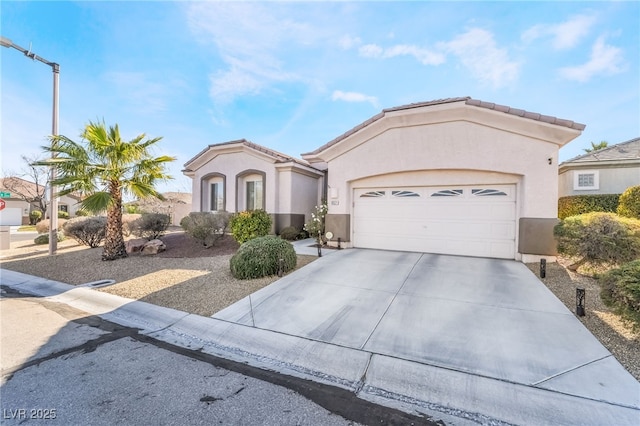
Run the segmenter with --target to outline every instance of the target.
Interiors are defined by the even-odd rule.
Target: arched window
[[[225,175],[217,173],[212,173],[203,177],[201,181],[201,188],[202,192],[201,197],[201,211],[222,211],[226,210],[226,188],[226,179]]]

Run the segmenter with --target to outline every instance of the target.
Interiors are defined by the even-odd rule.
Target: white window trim
[[[573,189],[577,191],[584,190],[599,190],[599,170],[574,170],[574,182]],[[592,186],[579,186],[579,179],[580,175],[588,175],[591,174],[594,176],[594,181]]]

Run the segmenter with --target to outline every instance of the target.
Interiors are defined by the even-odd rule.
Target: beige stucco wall
[[[576,168],[568,169],[561,171],[559,175],[559,196],[598,194],[619,194],[629,187],[636,185],[640,185],[640,165],[636,165],[628,167],[604,166],[596,164],[590,164],[588,165],[582,165]],[[597,170],[599,175],[599,190],[574,190],[574,174],[590,170]]]
[[[384,184],[391,181],[395,185],[409,185],[414,186],[483,183],[513,183],[518,185],[520,216],[556,218],[557,214],[557,144],[534,140],[524,136],[469,122],[448,122],[443,123],[391,129],[360,145],[329,162],[329,187],[338,189],[339,197],[330,204],[330,213],[345,214],[351,211],[351,196],[353,186]],[[393,176],[401,171],[401,175]]]
[[[235,152],[223,153],[216,156],[194,171],[192,185],[192,207],[193,211],[200,211],[202,195],[201,186],[201,179],[211,173],[220,173],[226,175],[226,186],[225,190],[226,204],[227,211],[235,212],[238,207],[242,210],[244,209],[245,200],[241,197],[236,201],[236,177],[238,174],[248,170],[256,170],[265,173],[264,191],[265,197],[265,209],[269,212],[275,212],[277,195],[276,174],[273,163],[264,157],[255,155],[245,151],[239,151]]]
[[[234,212],[246,209],[245,192],[243,180],[247,175],[238,181],[237,175],[251,170],[251,176],[255,176],[255,172],[264,173],[264,187],[265,209],[268,213],[297,214],[308,216],[318,202],[319,198],[319,183],[322,179],[322,173],[298,164],[288,163],[276,163],[273,158],[240,145],[241,146],[222,146],[219,153],[206,153],[198,160],[194,171],[190,174],[192,178],[192,211],[201,211],[202,200],[208,201],[208,195],[203,196],[202,179],[214,173],[226,175],[225,198],[227,211]],[[210,182],[208,177],[204,183]],[[210,191],[207,186],[204,191]]]

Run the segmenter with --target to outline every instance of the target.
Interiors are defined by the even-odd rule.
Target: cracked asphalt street
[[[115,424],[194,425],[214,424],[235,425],[319,425],[392,424],[423,424],[424,419],[358,399],[348,391],[258,369],[198,352],[175,347],[139,334],[137,330],[115,324],[62,304],[20,294],[3,287],[0,299],[0,350],[1,358],[0,403],[2,424],[111,425]]]

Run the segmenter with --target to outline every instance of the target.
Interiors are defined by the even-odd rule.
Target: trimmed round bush
[[[33,225],[37,224],[41,219],[42,217],[42,212],[39,210],[34,210],[29,213],[30,224]]]
[[[227,212],[220,211],[218,212],[192,212],[181,220],[180,225],[184,230],[186,234],[190,236],[206,247],[214,246],[224,236],[229,224],[230,216]]]
[[[69,213],[64,211],[58,211],[58,215],[57,215],[59,219],[69,219]]]
[[[241,244],[254,238],[268,235],[271,230],[272,220],[268,213],[263,210],[253,210],[249,211],[243,211],[236,214],[231,218],[230,225],[232,234],[235,240]]]
[[[296,240],[300,237],[301,231],[297,228],[293,226],[289,226],[282,229],[280,233],[280,237],[285,240],[292,241]]]
[[[93,248],[98,247],[105,237],[106,231],[107,218],[103,216],[94,216],[90,217],[77,217],[66,222],[63,227],[65,234],[82,244]]]
[[[247,279],[258,278],[278,274],[279,260],[283,259],[282,273],[286,273],[296,268],[297,258],[294,248],[289,242],[274,236],[265,236],[252,239],[242,244],[234,256],[230,259],[230,267],[232,275],[238,279]]]
[[[49,219],[46,219],[42,220],[36,224],[36,231],[40,234],[45,234],[49,232],[49,226],[50,222]],[[66,220],[64,219],[58,219],[57,223],[58,231],[61,231]]]
[[[85,217],[90,215],[88,211],[83,209],[79,209],[75,212],[75,216],[78,217]]]
[[[150,240],[161,238],[165,234],[167,229],[170,224],[170,215],[159,213],[144,213],[137,219],[129,224],[130,230],[133,235]]]
[[[589,262],[595,264],[619,264],[640,258],[640,220],[622,217],[612,213],[593,212],[581,215],[569,217],[561,221],[553,230],[557,240],[559,253],[570,256],[580,258],[578,264]]]
[[[619,204],[617,209],[617,213],[622,216],[640,219],[640,185],[627,188],[619,198]]]
[[[49,242],[49,235],[50,234],[46,233],[45,234],[41,234],[37,236],[34,240],[34,243],[38,245],[48,244]],[[63,232],[57,232],[57,241],[60,242],[65,240],[66,238]]]

